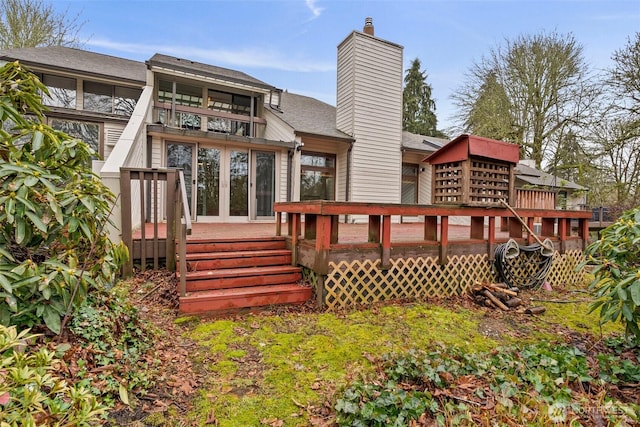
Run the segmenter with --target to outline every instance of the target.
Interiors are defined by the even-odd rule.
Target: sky
[[[372,17],[376,37],[401,45],[405,71],[413,59],[418,58],[433,90],[439,129],[447,129],[455,125],[456,108],[451,96],[463,83],[469,69],[505,42],[521,36],[545,33],[571,34],[583,48],[584,58],[594,72],[612,67],[611,54],[625,46],[630,37],[640,30],[640,0],[283,0],[50,0],[55,10],[70,17],[76,16],[81,28],[78,34],[83,49],[143,62],[158,53],[241,71],[283,90],[313,97],[333,105],[336,101],[336,69],[337,47],[353,30],[362,31],[366,17]]]

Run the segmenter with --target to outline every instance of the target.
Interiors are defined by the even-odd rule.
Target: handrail
[[[190,210],[188,200],[184,175],[183,170],[178,170],[178,182],[176,187],[180,194],[176,199],[176,215],[176,220],[180,219],[180,228],[178,248],[180,280],[179,287],[180,296],[186,296],[186,274],[187,270],[186,257],[186,245],[187,235],[191,235],[192,231],[192,226]]]

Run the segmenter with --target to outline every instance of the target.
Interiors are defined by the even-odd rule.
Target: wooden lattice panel
[[[397,299],[420,299],[432,297],[439,298],[460,294],[477,281],[486,282],[496,280],[486,253],[477,255],[451,256],[447,265],[441,265],[435,257],[423,258],[391,259],[391,267],[387,270],[380,270],[380,260],[371,261],[367,260],[342,261],[337,264],[332,262],[328,263],[330,271],[325,281],[325,304],[328,309],[345,308],[375,303],[381,301]]]
[[[391,267],[387,270],[380,270],[380,260],[361,260],[334,262],[329,262],[329,271],[324,283],[324,302],[328,310],[347,308],[372,304],[377,302],[398,299],[413,299],[440,298],[463,294],[471,286],[477,282],[484,283],[497,281],[495,270],[487,254],[449,256],[447,265],[441,265],[435,257],[421,258],[391,259]],[[582,273],[576,271],[576,266],[585,258],[581,251],[569,251],[564,254],[555,253],[547,279],[553,285],[557,286],[582,282]],[[523,269],[530,268],[524,265]]]
[[[447,163],[434,165],[434,180],[433,185],[434,203],[461,203],[463,195],[463,187],[464,183],[462,166],[461,162]]]
[[[552,285],[559,286],[575,284],[582,282],[584,273],[583,271],[577,269],[578,265],[585,260],[585,256],[583,252],[579,250],[573,250],[560,254],[556,250],[550,270],[547,277],[547,281]]]
[[[509,200],[510,165],[506,164],[486,161],[472,160],[470,169],[469,194],[469,204],[496,205],[500,204],[500,199]]]

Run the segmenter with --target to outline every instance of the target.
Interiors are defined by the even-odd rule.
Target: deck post
[[[298,242],[300,222],[300,213],[293,213],[289,215],[291,220],[289,225],[290,229],[291,246],[292,256],[292,265],[295,266],[297,265],[298,251]]]
[[[535,218],[533,217],[528,217],[527,220],[527,228],[528,226],[529,230],[533,230],[534,228],[534,222]],[[531,234],[533,233],[527,233],[527,244],[529,245],[533,244],[534,240],[535,240],[533,235]]]
[[[493,216],[488,216],[488,233],[487,240],[488,254],[489,260],[493,261],[495,256],[495,252],[496,244],[495,240],[496,226],[496,218]]]
[[[276,236],[279,237],[282,235],[282,212],[278,211],[277,213],[276,211]]]
[[[581,237],[582,241],[582,249],[584,250],[586,249],[588,245],[589,231],[589,220],[587,219],[579,219],[578,222],[579,223],[578,230],[579,236]]]
[[[326,274],[327,266],[327,261],[331,244],[331,224],[332,220],[331,216],[323,215],[318,215],[314,221],[316,226],[314,230],[315,236],[315,251],[314,270],[322,274]]]
[[[368,242],[373,243],[380,243],[381,239],[381,217],[378,215],[369,215],[368,220]]]
[[[471,217],[470,224],[470,239],[478,239],[482,240],[484,237],[484,217]]]
[[[442,265],[446,265],[448,262],[448,233],[449,229],[448,225],[449,221],[449,216],[441,216],[440,233],[440,244],[439,263]]]
[[[165,252],[167,268],[170,271],[175,271],[176,267],[176,233],[177,229],[175,203],[176,205],[176,196],[178,190],[175,170],[168,170],[166,174],[167,179],[166,190],[166,247]],[[181,215],[177,217],[181,219]]]
[[[332,215],[331,218],[331,238],[330,242],[333,244],[338,243],[339,237],[339,216],[337,215]]]
[[[382,228],[382,252],[381,265],[382,269],[388,269],[391,265],[390,261],[391,239],[391,215],[383,215]]]
[[[131,209],[131,171],[126,169],[120,169],[121,215],[122,239],[129,251],[129,257],[127,261],[123,266],[123,277],[130,277],[133,273],[133,260],[135,256],[133,245],[133,243]]]
[[[141,234],[140,249],[140,267],[142,272],[146,271],[147,253],[147,248],[146,229],[145,224],[146,220],[145,215],[146,211],[145,200],[145,193],[144,189],[145,179],[145,173],[139,170],[137,174],[138,178],[140,198],[140,222],[141,226],[140,230]]]
[[[437,216],[424,216],[424,241],[437,241]]]
[[[560,253],[562,254],[565,252],[566,248],[566,240],[568,233],[568,220],[565,218],[558,218],[558,236],[560,240]]]

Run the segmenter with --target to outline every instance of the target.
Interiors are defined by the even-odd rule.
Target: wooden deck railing
[[[179,245],[179,251],[185,250],[186,235],[191,233],[191,223],[188,203],[185,202],[186,196],[183,171],[174,169],[120,168],[122,227],[122,239],[129,251],[129,260],[123,269],[124,276],[130,276],[133,272],[133,259],[139,259],[142,272],[146,270],[148,262],[152,262],[154,270],[159,268],[160,259],[165,258],[167,269],[176,270],[176,241]],[[140,207],[135,219],[132,209],[134,196],[136,200],[136,205]],[[166,236],[160,235],[160,222],[166,222]],[[187,270],[181,266],[185,259],[184,252],[179,252],[181,271]],[[139,229],[140,237],[134,240],[133,229]]]
[[[275,204],[276,218],[276,235],[282,235],[282,216],[287,215],[288,234],[291,240],[293,255],[292,264],[299,264],[298,251],[300,243],[313,244],[315,253],[313,264],[314,271],[322,271],[331,250],[339,247],[339,216],[348,215],[368,216],[368,230],[367,243],[360,246],[364,249],[375,245],[379,247],[382,266],[389,265],[392,245],[391,236],[391,216],[416,216],[424,218],[423,240],[413,242],[402,242],[402,247],[410,245],[437,248],[440,263],[446,264],[452,242],[449,236],[449,217],[468,217],[470,226],[467,243],[484,244],[490,253],[498,243],[496,225],[496,218],[514,218],[514,214],[505,208],[492,207],[486,208],[480,207],[386,204],[320,201],[288,202]],[[540,236],[544,238],[548,237],[560,243],[559,251],[564,251],[568,240],[580,240],[579,244],[582,249],[586,246],[589,228],[588,222],[592,212],[580,211],[527,209],[516,209],[517,213],[526,223],[530,229],[534,229],[534,218],[541,218],[541,227]],[[517,220],[510,220],[508,224],[509,237],[531,245],[534,241],[534,235],[525,235],[522,224]],[[571,220],[578,220],[577,237],[571,237]],[[304,214],[304,230],[302,230],[302,218]],[[358,247],[350,242],[352,248]]]

